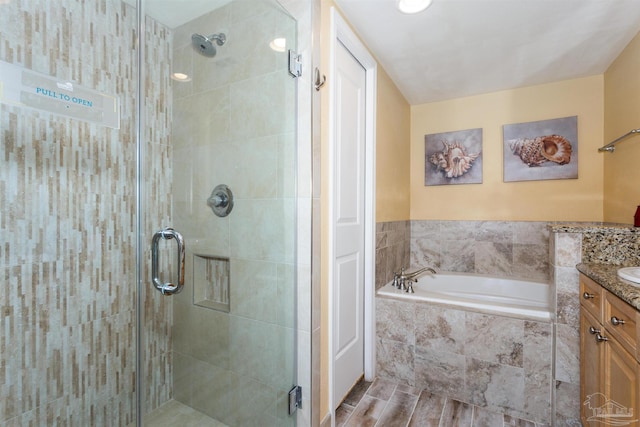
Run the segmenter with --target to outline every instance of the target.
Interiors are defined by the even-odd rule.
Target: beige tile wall
[[[191,74],[192,82],[174,83],[172,143],[174,156],[174,203],[175,227],[183,233],[187,246],[187,284],[183,293],[174,298],[174,398],[228,424],[265,423],[288,425],[294,422],[287,414],[286,394],[293,385],[295,372],[294,347],[297,340],[295,303],[296,219],[296,82],[287,74],[287,54],[272,51],[268,45],[276,33],[292,41],[297,37],[295,22],[271,2],[235,1],[178,28],[173,33],[173,70]],[[194,254],[230,258],[230,314],[193,305],[192,289],[200,285],[193,280],[190,270]],[[234,194],[235,206],[228,217],[216,217],[205,203],[212,190],[218,184],[227,184]],[[210,34],[220,32],[226,33],[227,42],[218,48],[215,58],[201,57],[190,48],[192,33]]]
[[[376,223],[376,290],[393,279],[394,272],[399,272],[403,268],[410,269],[410,251],[411,221],[395,221],[391,222]]]
[[[579,304],[579,273],[575,267],[581,261],[582,253],[582,233],[553,233],[551,241],[550,252],[554,275],[554,296],[556,309],[555,336],[555,388],[554,392],[556,425],[560,426],[579,425],[580,397],[580,381]]]
[[[415,267],[428,265],[440,270],[447,271],[495,275],[499,277],[513,277],[536,281],[548,282],[550,277],[549,258],[549,233],[546,222],[490,221],[411,221],[411,265]]]

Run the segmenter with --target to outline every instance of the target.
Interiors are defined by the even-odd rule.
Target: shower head
[[[226,37],[224,33],[214,34],[209,36],[205,36],[196,33],[192,35],[192,45],[194,49],[204,56],[209,57],[214,57],[216,54],[216,48],[214,45],[214,41],[218,46],[222,46],[226,41]]]

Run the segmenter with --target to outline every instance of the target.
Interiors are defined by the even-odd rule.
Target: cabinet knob
[[[591,299],[595,298],[595,295],[593,294],[587,293],[589,292],[584,292],[583,294],[583,298],[586,299]]]
[[[589,329],[589,333],[593,335],[598,334],[600,334],[600,330],[595,328],[596,327],[590,326]]]
[[[613,316],[612,318],[611,316],[611,321],[612,325],[616,326],[620,325],[624,325],[625,323],[626,322],[622,319],[620,319],[615,316]]]
[[[604,342],[608,341],[608,338],[603,336],[598,332],[595,337],[596,341],[599,342]]]

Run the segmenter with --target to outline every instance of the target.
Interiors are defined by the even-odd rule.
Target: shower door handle
[[[183,236],[171,228],[166,228],[155,233],[152,240],[152,279],[154,287],[164,295],[171,295],[179,293],[182,289],[184,285],[185,269],[185,248]],[[160,239],[168,240],[175,239],[177,243],[178,282],[174,284],[170,282],[162,283],[159,278],[158,265],[158,246]]]

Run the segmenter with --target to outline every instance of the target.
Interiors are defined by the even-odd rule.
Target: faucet
[[[405,273],[405,268],[403,267],[400,274],[394,272],[393,286],[399,289],[409,293],[414,293],[413,286],[412,286],[414,282],[417,282],[417,277],[427,271],[433,274],[436,274],[436,272],[433,268],[429,267],[425,267],[415,271],[411,273]],[[408,281],[408,285],[406,284]]]
[[[405,278],[408,279],[412,280],[416,278],[420,275],[424,273],[426,271],[428,271],[433,274],[436,274],[436,272],[433,268],[429,267],[425,267],[405,275]]]

